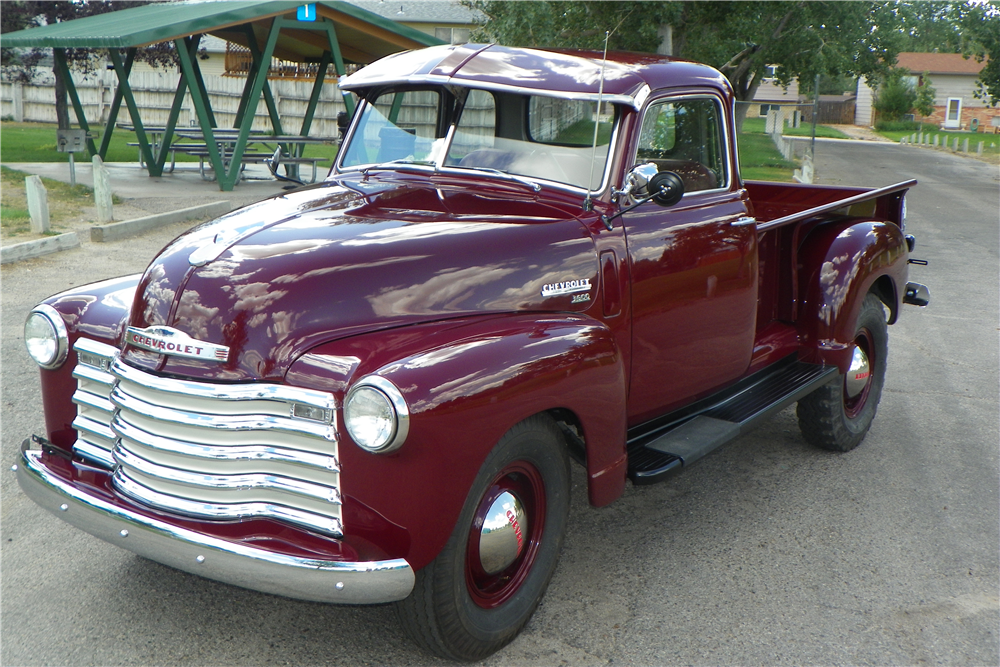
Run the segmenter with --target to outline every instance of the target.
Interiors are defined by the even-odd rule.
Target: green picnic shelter
[[[90,154],[105,157],[122,101],[127,105],[142,156],[151,177],[162,175],[186,90],[190,92],[210,163],[222,191],[232,190],[238,180],[257,107],[263,97],[275,137],[285,135],[268,82],[268,70],[273,57],[297,63],[319,63],[299,136],[307,138],[328,68],[332,64],[338,77],[345,75],[345,63],[366,64],[395,52],[438,44],[442,41],[340,0],[307,3],[285,0],[229,0],[206,2],[159,2],[0,35],[3,47],[53,48],[55,67],[60,69],[81,130],[90,130],[64,55],[67,48],[106,49],[119,80],[99,147],[92,138],[87,140]],[[154,145],[144,126],[128,80],[138,48],[165,41],[174,43],[180,65],[180,78],[162,138]],[[196,55],[200,40],[206,33],[249,49],[252,60],[232,130],[218,129]],[[228,155],[219,149],[218,133],[230,141]],[[353,101],[348,93],[342,93],[348,113],[353,113]]]

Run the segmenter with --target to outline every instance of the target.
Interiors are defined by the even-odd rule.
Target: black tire
[[[884,308],[877,296],[869,292],[864,299],[859,315],[854,342],[867,356],[870,373],[863,388],[852,397],[847,390],[847,376],[843,375],[799,401],[797,411],[800,429],[807,442],[824,449],[842,452],[850,451],[859,445],[867,433],[875,417],[883,388],[886,369],[888,348],[888,335]]]
[[[475,661],[492,654],[513,640],[537,607],[556,568],[568,518],[570,489],[569,459],[559,429],[547,415],[536,415],[514,426],[487,456],[472,486],[453,533],[443,550],[431,564],[416,573],[415,588],[408,598],[396,604],[400,622],[413,641],[427,651],[444,658],[461,661]],[[525,509],[526,534],[522,547],[520,528],[516,522],[518,553],[515,560],[495,575],[482,572],[478,537],[484,509],[500,489],[510,490]]]

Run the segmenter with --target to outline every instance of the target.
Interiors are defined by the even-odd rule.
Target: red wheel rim
[[[508,465],[498,474],[481,500],[473,520],[467,543],[465,568],[467,589],[473,601],[480,607],[488,609],[500,606],[516,593],[527,577],[537,556],[544,527],[545,511],[545,495],[543,481],[539,472],[531,463],[518,461]],[[524,507],[528,525],[528,533],[525,544],[514,561],[500,572],[493,574],[486,572],[482,566],[479,549],[480,533],[484,519],[494,500],[505,491],[514,495]]]
[[[875,374],[876,360],[873,355],[874,346],[872,337],[868,329],[862,329],[856,338],[855,343],[862,351],[868,359],[869,374],[863,390],[856,396],[852,398],[848,397],[846,387],[844,391],[844,408],[846,416],[850,419],[856,418],[866,405]]]

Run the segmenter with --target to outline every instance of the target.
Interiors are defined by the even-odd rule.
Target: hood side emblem
[[[590,278],[584,278],[573,280],[543,285],[541,292],[541,297],[548,297],[573,294],[583,292],[589,292],[591,288]]]
[[[167,355],[221,362],[227,361],[229,357],[229,347],[197,340],[178,330],[170,327],[157,325],[143,329],[128,327],[124,342],[135,347]]]

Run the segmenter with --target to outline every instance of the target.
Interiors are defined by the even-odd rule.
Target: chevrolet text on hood
[[[368,66],[340,83],[360,100],[328,179],[257,203],[190,230],[165,247],[142,274],[70,289],[39,303],[26,320],[24,341],[40,368],[47,432],[24,440],[16,475],[23,491],[53,514],[92,535],[176,568],[253,590],[307,600],[349,604],[396,602],[405,631],[424,649],[451,660],[479,660],[509,643],[530,618],[554,573],[568,522],[571,462],[585,469],[590,504],[610,504],[632,484],[659,483],[794,402],[804,439],[822,448],[845,452],[860,444],[874,418],[885,380],[888,331],[904,304],[927,305],[928,289],[906,279],[915,239],[905,233],[904,197],[913,180],[877,190],[743,181],[733,141],[733,96],[724,78],[710,67],[647,54],[549,51],[469,44],[398,54]]]

